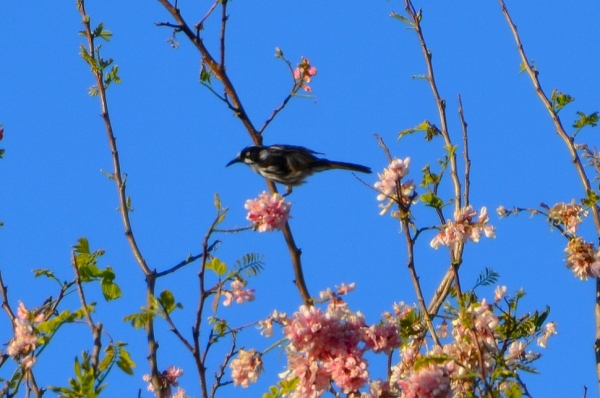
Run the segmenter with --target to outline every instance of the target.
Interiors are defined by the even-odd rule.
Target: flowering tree
[[[0,297],[13,330],[0,364],[6,370],[2,394],[10,398],[24,389],[26,394],[40,397],[48,390],[65,397],[93,397],[102,393],[117,368],[128,375],[145,360],[144,388],[158,397],[187,397],[188,393],[180,378],[192,374],[201,397],[243,393],[243,389],[263,378],[270,379],[264,397],[317,397],[325,395],[355,397],[532,397],[523,375],[535,369],[549,338],[557,333],[555,323],[548,320],[549,308],[523,310],[521,302],[526,292],[498,284],[499,274],[488,267],[482,270],[475,284],[469,286],[461,277],[468,247],[498,234],[485,203],[472,204],[471,167],[467,121],[458,95],[461,149],[450,131],[446,103],[436,81],[432,54],[425,39],[422,11],[406,0],[403,11],[390,16],[411,30],[423,54],[427,72],[422,76],[432,91],[439,122],[426,121],[401,131],[398,137],[404,144],[411,134],[423,134],[426,141],[443,142],[443,151],[434,155],[438,165],[424,167],[419,174],[412,170],[410,153],[394,154],[399,151],[375,135],[388,164],[378,172],[378,181],[368,185],[368,192],[380,202],[380,216],[390,216],[397,222],[406,249],[403,261],[412,281],[416,303],[390,302],[374,323],[349,300],[356,283],[344,283],[318,292],[306,282],[302,253],[293,236],[290,224],[293,197],[279,194],[274,181],[266,180],[268,190],[245,202],[249,227],[228,226],[228,209],[215,194],[213,219],[202,240],[200,252],[162,270],[148,264],[130,219],[133,209],[109,107],[108,89],[121,82],[119,70],[100,45],[112,38],[112,33],[88,14],[84,0],[76,1],[83,25],[80,55],[89,67],[95,81],[88,93],[100,101],[102,122],[108,138],[113,168],[104,174],[115,183],[125,238],[145,283],[145,301],[140,310],[124,318],[145,339],[147,352],[133,359],[125,342],[114,338],[94,314],[101,305],[87,299],[92,285],[97,282],[107,305],[123,296],[113,268],[99,266],[104,250],[92,250],[87,239],[80,238],[72,249],[72,279],[65,281],[49,268],[36,269],[35,274],[58,284],[58,293],[33,308],[7,297],[10,283],[0,279]],[[169,43],[176,48],[182,35],[200,54],[199,82],[240,121],[254,146],[266,146],[266,130],[294,98],[312,94],[318,69],[303,55],[295,66],[278,47],[275,52],[289,74],[289,90],[259,128],[250,116],[227,68],[226,58],[229,0],[216,0],[197,24],[190,26],[177,2],[159,0],[171,20],[156,24],[173,32]],[[521,40],[504,2],[500,0],[501,10],[512,31],[523,66],[568,150],[586,194],[585,199],[534,208],[502,206],[496,210],[502,218],[525,212],[542,217],[566,238],[566,264],[580,280],[600,277],[599,249],[577,233],[586,216],[590,213],[600,237],[599,193],[591,184],[600,169],[596,150],[575,140],[582,129],[597,124],[599,115],[579,112],[574,133],[567,133],[558,114],[574,98],[555,89],[549,98],[540,85],[537,68],[526,57]],[[261,293],[250,286],[254,277],[260,278],[264,265],[261,254],[246,253],[231,267],[215,253],[222,242],[215,237],[241,232],[282,234],[289,253],[299,300],[297,307],[290,315],[276,303],[269,303],[268,316],[241,324],[235,317],[222,315],[219,308],[250,304]],[[40,386],[35,364],[62,328],[84,322],[92,337],[92,346],[74,359],[74,374],[66,384],[62,381]],[[177,311],[190,304],[178,302],[176,289],[156,290],[158,281],[195,265],[198,277],[184,289],[197,289],[196,311],[192,319],[181,320]],[[447,270],[427,302],[422,284],[429,276],[418,257],[421,249],[447,251]],[[160,356],[171,345],[177,345],[196,367],[183,369],[178,363],[167,363]],[[258,328],[265,338],[280,337],[277,341],[250,348],[239,343],[242,335]],[[264,367],[267,356],[282,355],[283,370],[277,377]],[[208,24],[217,23],[217,50],[212,50],[205,36]],[[157,330],[168,328],[172,333],[170,341],[158,340]],[[493,286],[493,297],[481,292],[485,286]],[[79,297],[75,303],[65,301],[71,293]]]

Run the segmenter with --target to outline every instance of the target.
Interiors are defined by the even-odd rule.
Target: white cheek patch
[[[264,149],[259,152],[259,159],[262,161],[266,160],[269,156],[269,151]]]

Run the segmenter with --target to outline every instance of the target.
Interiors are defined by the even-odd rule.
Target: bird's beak
[[[229,162],[230,163],[227,163],[226,167],[227,167],[235,163],[241,162],[241,160],[239,156],[237,157]]]

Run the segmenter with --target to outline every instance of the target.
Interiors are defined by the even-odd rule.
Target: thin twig
[[[179,9],[168,0],[158,0],[167,10],[181,27],[181,31],[184,33],[201,54],[203,63],[211,72],[223,85],[225,93],[225,97],[231,104],[236,115],[249,133],[254,145],[261,146],[263,142],[261,134],[257,131],[249,117],[227,73],[226,69],[221,66],[210,53],[202,40],[192,30],[187,24],[181,14]],[[295,281],[302,299],[306,305],[311,305],[312,300],[304,279],[301,260],[301,251],[296,245],[289,224],[287,222],[282,231],[290,253],[295,276]],[[267,179],[267,184],[272,194],[277,192],[275,184],[271,181]]]
[[[549,113],[558,135],[565,143],[570,154],[573,163],[577,171],[582,184],[587,196],[589,192],[593,192],[590,182],[584,169],[584,166],[575,147],[574,138],[567,134],[558,115],[551,102],[546,95],[543,90],[538,77],[538,71],[532,67],[526,55],[516,26],[513,21],[503,0],[499,0],[502,11],[512,32],[522,62],[522,66],[528,74],[532,82],[538,96],[546,109]],[[596,278],[595,317],[595,341],[594,345],[596,364],[596,368],[598,384],[600,385],[600,278]],[[596,233],[600,240],[600,210],[597,204],[592,204],[591,209],[596,229]]]
[[[156,277],[159,278],[174,272],[183,267],[203,257],[204,253],[202,253],[195,256],[190,256],[173,267],[163,271],[156,273]],[[209,254],[220,242],[219,240],[215,240],[208,248]]]
[[[123,178],[116,141],[110,118],[104,81],[103,71],[92,67],[92,72],[95,78],[102,110],[101,114],[106,130],[113,161],[113,170],[112,177],[115,181],[119,198],[119,209],[124,227],[126,238],[132,251],[133,255],[146,278],[146,285],[147,304],[150,305],[150,301],[154,294],[156,277],[155,272],[150,270],[138,246],[131,226],[125,182]],[[154,335],[154,319],[150,316],[145,326],[149,353],[148,357],[152,378],[152,383],[155,388],[158,398],[162,398],[162,393],[157,362],[157,353],[158,347]],[[78,0],[77,5],[83,21],[84,29],[88,44],[88,54],[95,59],[98,55],[90,25],[90,19],[85,10],[85,0]]]
[[[436,83],[432,61],[432,57],[431,52],[427,46],[420,24],[421,18],[421,11],[417,12],[410,0],[405,0],[405,9],[410,17],[415,31],[416,31],[426,63],[427,71],[426,79],[429,83],[438,109],[441,127],[440,132],[444,140],[446,148],[454,148],[449,134],[445,108],[447,103],[441,97]],[[451,264],[449,268],[437,289],[428,307],[428,313],[432,315],[437,314],[443,302],[449,293],[452,283],[455,279],[455,275],[462,262],[463,245],[457,245],[456,250],[450,250]],[[454,194],[455,213],[458,213],[462,206],[461,184],[458,176],[456,154],[454,150],[449,154],[451,178],[453,182]],[[438,214],[443,222],[445,222],[443,215],[439,211]],[[460,290],[459,285],[456,290]]]
[[[81,281],[81,277],[79,272],[79,268],[76,257],[74,252],[72,252],[72,267],[74,268],[75,276],[75,281],[79,295],[80,300],[85,316],[88,325],[92,333],[93,339],[93,350],[90,358],[93,371],[94,377],[98,375],[99,356],[102,345],[101,336],[103,326],[102,323],[94,324],[91,314],[88,307]]]
[[[463,156],[465,164],[464,181],[464,193],[463,191],[464,205],[465,207],[469,205],[470,185],[470,175],[471,161],[469,156],[468,133],[467,124],[464,117],[461,95],[458,93],[458,102],[459,106],[458,111],[462,127],[463,137]]]

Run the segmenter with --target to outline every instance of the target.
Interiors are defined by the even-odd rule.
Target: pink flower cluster
[[[239,279],[236,279],[231,282],[230,286],[231,290],[222,292],[222,295],[226,297],[223,303],[224,306],[230,306],[234,301],[239,304],[243,304],[248,301],[253,301],[255,298],[254,289],[244,289],[245,285],[243,281]]]
[[[368,363],[363,354],[369,350],[388,353],[401,345],[397,321],[391,318],[378,325],[367,326],[362,315],[351,312],[339,295],[346,293],[350,286],[342,285],[336,293],[326,292],[323,296],[330,296],[330,303],[326,311],[313,307],[302,306],[292,317],[285,320],[283,331],[289,341],[288,352],[288,378],[298,378],[300,382],[292,398],[320,396],[329,388],[331,382],[338,386],[344,394],[356,392],[369,381]]]
[[[549,338],[556,333],[554,322],[549,322],[540,331],[531,330],[530,335],[509,342],[508,347],[501,344],[506,341],[506,330],[500,318],[493,312],[497,305],[489,304],[485,298],[479,302],[472,303],[458,312],[458,316],[451,321],[452,329],[450,334],[446,333],[437,337],[451,339],[448,343],[434,346],[429,352],[422,354],[416,350],[412,340],[404,345],[401,351],[402,362],[392,368],[391,387],[394,392],[397,386],[402,390],[402,397],[444,397],[456,396],[460,397],[472,395],[474,379],[482,377],[491,378],[499,367],[507,366],[514,370],[527,366],[541,355],[531,352],[524,352],[537,334],[539,346],[545,347]],[[496,289],[496,297],[503,297],[507,289],[504,287]],[[447,330],[448,325],[446,324],[439,329]],[[504,388],[502,384],[493,388]]]
[[[44,314],[40,313],[35,316],[26,308],[22,302],[19,303],[16,316],[13,321],[14,331],[14,336],[7,349],[7,354],[11,356],[16,360],[19,360],[23,367],[28,369],[32,367],[36,360],[34,353],[37,343],[37,338],[32,324],[41,322],[44,318]]]
[[[383,173],[378,173],[379,179],[375,184],[375,189],[380,193],[377,196],[377,200],[382,201],[390,199],[398,203],[406,202],[406,200],[400,200],[401,197],[406,198],[410,198],[414,192],[415,186],[411,179],[402,184],[402,179],[408,175],[408,166],[410,163],[410,158],[403,159],[394,159],[387,168],[383,170]]]
[[[253,223],[259,232],[265,232],[283,228],[290,217],[290,213],[291,203],[286,202],[284,197],[277,193],[270,195],[266,192],[259,194],[259,198],[247,200],[245,204],[246,211],[248,209],[247,219]]]
[[[183,375],[184,371],[180,368],[173,366],[169,366],[166,370],[162,372],[159,376],[160,389],[163,393],[163,397],[168,398],[187,398],[186,391],[180,388],[173,394],[172,387],[178,387],[179,385],[177,379]],[[147,389],[152,392],[155,391],[155,387],[152,383],[152,377],[149,373],[143,376],[143,380],[149,383]]]
[[[296,87],[301,87],[307,92],[312,92],[312,88],[308,85],[313,77],[317,74],[317,68],[311,65],[309,59],[302,57],[301,61],[293,71],[293,75],[297,85]]]
[[[563,226],[566,231],[574,235],[577,231],[577,227],[583,222],[583,217],[587,216],[587,210],[586,212],[580,204],[576,204],[574,200],[570,204],[562,203],[555,204],[550,210],[548,216],[549,220],[554,224]]]
[[[246,389],[249,385],[249,384],[257,381],[258,377],[263,370],[262,355],[254,349],[247,351],[240,349],[238,355],[238,357],[231,362],[230,367],[232,370],[232,378],[235,386],[241,386]]]
[[[465,243],[469,240],[474,242],[478,242],[481,236],[484,235],[489,238],[495,238],[495,227],[488,224],[489,220],[486,206],[482,207],[478,220],[474,223],[473,219],[477,215],[477,211],[473,210],[471,205],[461,208],[454,216],[455,221],[448,221],[443,228],[430,243],[431,247],[438,249],[440,245],[451,247],[458,243]]]
[[[444,365],[428,364],[430,365],[421,367],[417,370],[413,370],[407,378],[398,382],[401,389],[403,398],[447,398],[452,395],[452,391],[450,387],[450,380],[449,373]]]
[[[567,268],[571,269],[576,276],[582,280],[587,280],[588,277],[600,277],[600,252],[596,251],[593,244],[586,242],[580,237],[575,237],[570,239],[565,250],[566,254]]]

